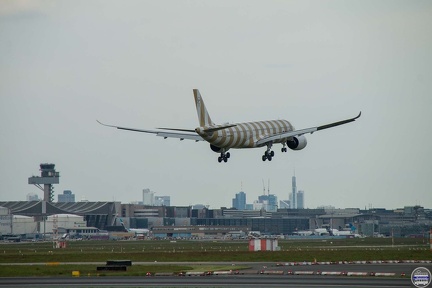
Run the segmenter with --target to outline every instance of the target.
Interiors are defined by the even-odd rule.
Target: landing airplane
[[[159,130],[151,130],[137,129],[104,124],[98,120],[96,121],[102,125],[119,129],[137,132],[151,133],[164,138],[178,138],[181,140],[207,141],[210,145],[211,150],[221,155],[218,158],[218,162],[227,162],[230,157],[229,149],[257,148],[266,146],[266,150],[262,156],[263,161],[271,161],[274,156],[272,149],[273,144],[278,143],[282,144],[281,152],[287,152],[286,146],[293,150],[300,150],[306,147],[307,141],[304,135],[310,133],[345,124],[354,121],[361,116],[361,111],[356,117],[320,126],[297,130],[286,120],[276,120],[217,125],[211,119],[200,93],[198,89],[193,89],[196,107],[200,126],[194,129],[162,128],[155,128]]]

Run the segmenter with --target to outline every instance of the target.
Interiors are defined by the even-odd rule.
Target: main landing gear
[[[271,150],[272,146],[272,143],[268,143],[267,146],[267,150],[265,151],[263,157],[262,155],[262,160],[264,161],[269,160],[267,161],[271,161],[274,156],[274,151]],[[285,143],[283,143],[283,147],[281,148],[281,152],[287,152],[287,148]]]
[[[270,161],[272,160],[272,157],[274,157],[274,151],[265,151],[264,155],[262,156],[262,160],[265,161],[267,160]]]
[[[268,143],[267,145],[267,149],[262,157],[262,160],[265,161],[267,160],[270,161],[272,160],[272,157],[274,157],[274,151],[271,150],[272,144],[273,143]]]
[[[230,157],[230,153],[229,152],[225,153],[226,152],[221,152],[221,154],[218,158],[218,162],[221,163],[223,160],[226,163]]]

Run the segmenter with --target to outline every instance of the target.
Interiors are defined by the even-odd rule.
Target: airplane
[[[141,235],[145,235],[149,234],[149,229],[139,228],[126,228],[125,224],[124,223],[120,217],[119,219],[120,223],[126,231],[127,232],[131,232],[135,233],[136,236]]]
[[[294,127],[288,120],[279,120],[263,121],[229,124],[215,124],[212,120],[207,110],[202,97],[198,89],[193,89],[193,92],[200,126],[194,129],[164,128],[155,128],[159,130],[136,129],[105,124],[97,120],[99,124],[109,127],[137,132],[151,133],[164,138],[175,138],[208,142],[212,151],[219,153],[218,162],[227,162],[231,155],[228,149],[237,149],[267,147],[261,158],[264,161],[271,161],[275,154],[272,150],[273,144],[277,143],[282,144],[281,152],[287,152],[287,147],[293,150],[301,150],[306,147],[307,141],[304,134],[313,133],[318,131],[353,122],[361,116],[361,111],[356,117],[320,126],[297,130]]]
[[[338,236],[352,236],[356,238],[360,237],[360,235],[354,232],[358,229],[351,223],[350,223],[348,224],[347,224],[345,229],[341,230],[336,229],[332,229],[333,231],[332,230],[333,235]]]
[[[339,230],[334,228],[326,227],[320,228],[316,228],[312,230],[298,231],[296,231],[292,234],[296,235],[303,236],[310,236],[314,235],[323,236],[352,236],[356,238],[360,237],[360,235],[356,233],[355,234],[356,227],[350,223],[348,224],[349,230]]]

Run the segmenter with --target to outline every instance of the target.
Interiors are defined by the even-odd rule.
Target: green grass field
[[[117,275],[144,275],[148,272],[167,272],[192,271],[197,269],[212,270],[221,270],[230,268],[215,266],[207,267],[190,265],[190,262],[285,262],[314,261],[401,260],[432,260],[432,253],[429,249],[429,244],[422,239],[413,239],[401,238],[395,239],[392,247],[392,240],[387,238],[362,238],[358,239],[316,240],[279,240],[281,251],[271,252],[248,252],[248,241],[178,241],[174,242],[158,240],[124,241],[69,241],[65,249],[53,249],[52,242],[0,243],[0,263],[41,263],[45,265],[1,266],[0,277],[11,276],[62,276],[71,275],[71,271],[78,270],[84,275],[96,275],[96,264],[88,265],[57,265],[72,262],[105,262],[109,260],[121,260],[126,259],[135,262],[151,262],[151,265],[134,265],[125,272],[109,272],[97,273],[101,276],[113,273]],[[185,265],[159,265],[158,262],[189,262]]]

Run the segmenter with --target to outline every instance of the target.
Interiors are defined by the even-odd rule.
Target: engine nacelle
[[[306,147],[307,143],[307,141],[304,135],[302,135],[298,136],[292,137],[292,140],[288,140],[286,143],[289,148],[293,150],[301,150]]]
[[[210,146],[211,150],[217,153],[221,153],[222,152],[224,148],[219,147],[212,144],[210,144]],[[226,152],[230,149],[225,149],[224,152]]]

